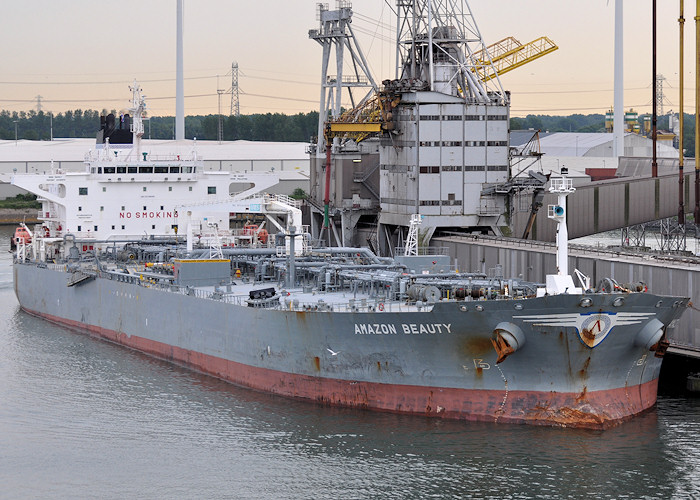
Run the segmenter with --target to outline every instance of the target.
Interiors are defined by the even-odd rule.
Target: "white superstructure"
[[[142,119],[145,103],[136,82],[133,87],[131,132],[133,136],[133,144],[110,145],[108,140],[86,155],[84,172],[67,172],[55,167],[45,174],[17,174],[12,177],[13,184],[37,195],[42,205],[39,215],[42,237],[60,239],[69,233],[82,240],[108,241],[175,236],[180,232],[184,234],[188,225],[203,218],[216,216],[221,220],[228,219],[231,204],[262,192],[278,183],[278,176],[271,173],[240,173],[205,171],[202,160],[194,149],[187,155],[166,155],[156,156],[141,152],[140,141],[144,129]],[[193,206],[205,206],[209,209],[192,210]]]
[[[87,161],[86,172],[66,172],[56,169],[47,174],[19,174],[12,177],[13,184],[37,195],[42,206],[39,216],[49,237],[59,237],[69,232],[79,238],[94,238],[98,240],[131,239],[152,236],[172,236],[178,234],[178,227],[185,228],[190,221],[189,211],[179,209],[186,205],[210,205],[217,213],[227,209],[223,202],[236,201],[269,188],[277,183],[277,176],[270,173],[254,173],[206,172],[201,169],[201,161],[196,159],[164,158],[153,161],[120,161],[118,154],[112,160]]]

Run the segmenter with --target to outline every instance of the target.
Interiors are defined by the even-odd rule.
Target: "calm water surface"
[[[0,228],[0,479],[0,499],[53,498],[260,498],[267,499],[306,498],[323,499],[370,498],[700,498],[700,399],[661,398],[657,408],[630,422],[604,432],[581,430],[452,422],[377,413],[324,408],[242,389],[149,358],[138,353],[73,332],[21,312],[14,296],[8,246],[10,228]]]

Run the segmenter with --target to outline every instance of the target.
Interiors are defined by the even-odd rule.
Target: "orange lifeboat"
[[[15,232],[11,240],[11,244],[10,246],[13,252],[16,248],[18,243],[22,243],[27,244],[31,243],[32,239],[30,231],[23,225],[16,228]]]
[[[32,242],[31,234],[25,226],[21,226],[15,229],[14,240],[16,244],[22,243],[24,244],[28,244]]]

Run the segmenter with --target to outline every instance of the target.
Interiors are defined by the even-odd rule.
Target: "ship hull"
[[[610,427],[655,405],[657,380],[661,361],[636,339],[645,323],[616,327],[594,349],[584,344],[576,328],[535,325],[528,318],[551,315],[552,311],[571,310],[580,298],[561,296],[515,301],[480,302],[481,311],[472,303],[450,302],[436,304],[430,312],[367,312],[293,311],[250,308],[105,278],[92,279],[78,286],[66,287],[68,273],[27,264],[14,264],[15,292],[24,311],[145,353],[249,388],[325,404],[422,415],[442,418],[598,428]],[[677,315],[679,301],[647,294],[631,294],[619,311],[652,311],[666,325]],[[522,346],[500,363],[491,342],[495,326],[506,321],[518,324],[525,338]],[[602,310],[610,307],[610,296],[599,296],[593,307]],[[521,309],[512,308],[519,301]]]

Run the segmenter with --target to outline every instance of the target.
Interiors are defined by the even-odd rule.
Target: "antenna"
[[[39,95],[37,95],[35,98],[37,102],[36,107],[37,113],[40,113],[42,110],[41,98],[42,100],[43,96]]]

